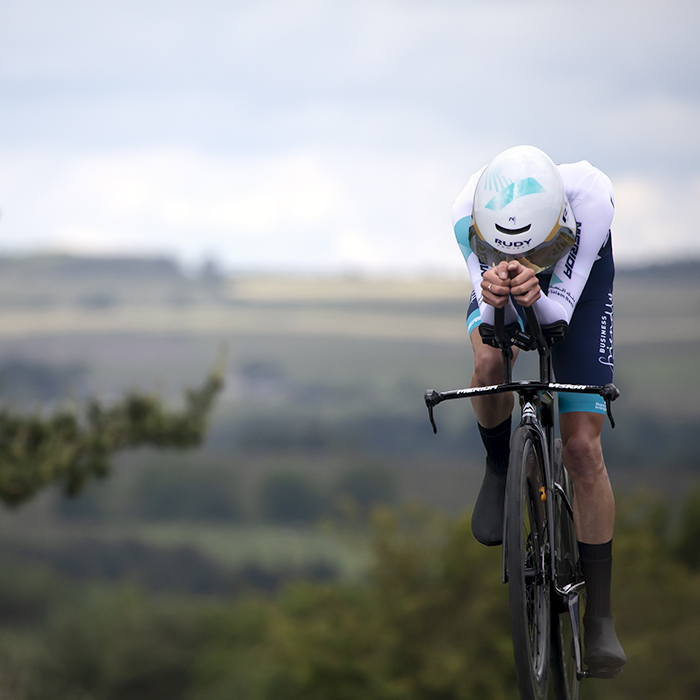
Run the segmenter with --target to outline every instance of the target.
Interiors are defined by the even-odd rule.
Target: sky
[[[557,162],[588,160],[610,176],[617,192],[613,239],[618,264],[632,265],[700,258],[700,240],[694,220],[700,193],[700,3],[692,0],[342,0],[3,0],[0,10],[0,256],[44,252],[170,256],[193,267],[210,261],[229,271],[396,274],[458,274],[466,269],[451,229],[450,207],[472,173],[505,148],[520,144],[538,145]]]

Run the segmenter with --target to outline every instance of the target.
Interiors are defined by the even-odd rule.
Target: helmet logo
[[[516,182],[512,183],[497,193],[484,207],[494,211],[500,211],[516,199],[527,195],[546,192],[545,190],[536,179],[529,177]]]
[[[530,246],[532,239],[528,239],[523,241],[505,241],[495,237],[495,243],[503,248],[520,248],[523,246]]]
[[[511,179],[506,177],[501,174],[502,168],[502,164],[485,173],[484,188],[488,190],[494,190],[498,192],[514,182]]]

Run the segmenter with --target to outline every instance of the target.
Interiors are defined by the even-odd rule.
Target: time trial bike
[[[563,465],[561,443],[555,434],[556,407],[553,395],[559,391],[600,395],[605,401],[610,422],[614,426],[610,403],[620,395],[613,383],[602,386],[562,384],[552,381],[551,346],[564,339],[568,326],[563,322],[541,327],[533,308],[525,308],[525,330],[517,323],[504,325],[504,309],[495,309],[494,326],[481,323],[480,332],[484,342],[501,350],[505,378],[502,384],[443,392],[428,390],[424,396],[433,430],[437,433],[433,410],[442,401],[515,391],[519,396],[521,419],[512,436],[505,497],[502,578],[509,586],[509,600],[517,682],[522,700],[546,700],[551,684],[556,700],[577,700],[580,680],[589,677],[614,677],[620,669],[584,669],[581,629],[581,610],[585,595],[585,584],[578,559],[578,548],[573,516],[573,486]],[[540,377],[538,381],[512,381],[513,346],[527,351],[538,350]]]

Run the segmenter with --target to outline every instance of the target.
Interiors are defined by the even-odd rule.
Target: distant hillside
[[[186,275],[176,262],[168,258],[110,257],[98,257],[49,254],[21,257],[0,257],[0,306],[6,308],[35,308],[74,305],[90,308],[106,308],[123,304],[153,304],[180,305],[212,300],[218,296],[221,283],[221,276],[210,266],[193,276]]]
[[[210,263],[194,274],[187,274],[177,262],[167,257],[101,256],[80,256],[64,254],[41,254],[26,256],[0,256],[0,308],[34,308],[73,305],[91,308],[105,308],[118,305],[141,304],[174,306],[215,301],[226,297],[243,301],[272,302],[342,303],[352,301],[431,302],[459,297],[465,290],[464,282],[437,276],[419,279],[270,275],[225,276]],[[656,284],[667,285],[683,284],[700,285],[700,261],[632,267],[617,266],[617,284],[648,287],[651,280]]]
[[[673,263],[647,264],[648,265],[630,267],[618,265],[616,271],[616,277],[623,280],[632,279],[647,279],[651,277],[658,279],[662,279],[669,278],[677,281],[681,279],[694,282],[700,282],[700,259],[696,260],[689,260]]]

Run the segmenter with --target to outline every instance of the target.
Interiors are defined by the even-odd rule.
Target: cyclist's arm
[[[484,301],[481,286],[483,275],[490,267],[482,263],[472,251],[469,244],[469,229],[471,222],[472,207],[475,187],[482,172],[483,168],[473,175],[454,203],[452,210],[452,221],[455,234],[458,244],[466,262],[482,321],[493,326],[494,320],[493,314],[494,308]],[[505,320],[506,324],[516,321],[518,316],[511,300],[505,307]]]
[[[546,324],[561,320],[569,322],[600,250],[606,242],[609,234],[614,212],[614,194],[611,182],[603,173],[586,162],[561,167],[563,176],[568,179],[566,169],[573,170],[574,176],[583,174],[583,178],[577,182],[573,191],[568,194],[577,223],[576,243],[570,254],[558,262],[554,268],[547,295],[542,295],[534,305],[541,323]]]

